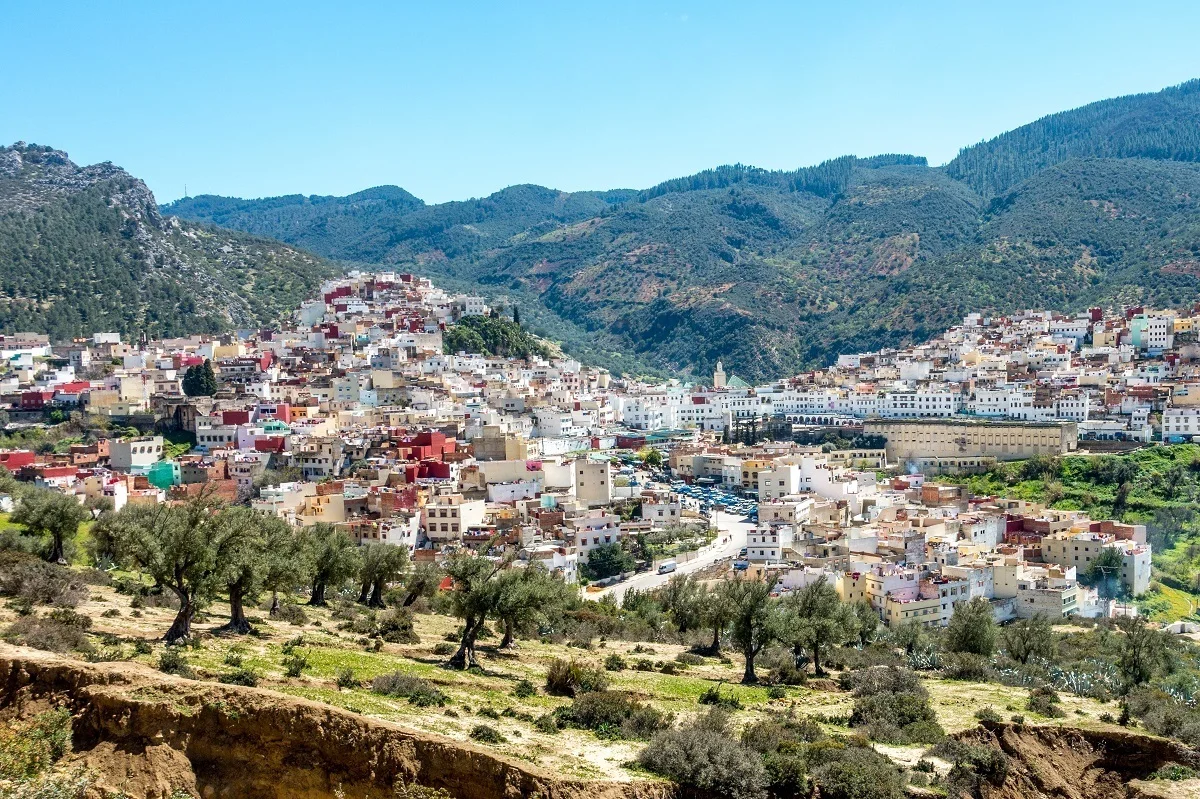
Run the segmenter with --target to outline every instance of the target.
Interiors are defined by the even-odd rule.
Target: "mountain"
[[[1200,85],[1194,81],[1161,92],[1109,100],[1042,119],[962,151],[949,165],[932,168],[918,155],[847,156],[795,171],[769,171],[741,165],[719,167],[640,191],[564,192],[518,185],[482,199],[433,205],[419,204],[394,186],[365,192],[398,200],[365,202],[360,197],[256,200],[203,197],[181,200],[163,209],[186,219],[228,225],[308,247],[322,256],[421,272],[448,285],[518,305],[532,329],[562,340],[570,353],[616,368],[707,375],[718,360],[746,379],[774,378],[831,362],[840,353],[919,341],[954,323],[967,311],[1005,312],[1028,307],[1076,309],[1093,304],[1186,304],[1200,293]]]
[[[11,147],[0,147],[0,331],[26,330],[49,333],[55,341],[102,331],[118,331],[129,337],[210,333],[267,323],[290,311],[325,277],[339,271],[328,261],[280,242],[163,216],[146,184],[110,163],[79,167],[63,151],[19,142]]]

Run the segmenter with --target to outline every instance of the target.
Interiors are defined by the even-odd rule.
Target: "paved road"
[[[753,524],[733,515],[722,512],[718,518],[718,527],[721,531],[714,544],[700,550],[697,557],[685,563],[681,563],[673,574],[658,574],[655,570],[644,573],[596,592],[587,592],[585,596],[595,600],[607,594],[614,595],[619,602],[623,600],[625,592],[632,588],[640,590],[655,588],[664,584],[675,574],[685,574],[700,570],[718,560],[724,558],[733,558],[746,544],[748,532],[754,528]],[[721,539],[728,536],[730,540],[727,544],[721,544]]]

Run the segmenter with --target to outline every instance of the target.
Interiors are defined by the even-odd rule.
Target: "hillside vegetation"
[[[160,216],[152,194],[143,183],[109,164],[81,168],[70,162],[65,153],[34,145],[0,148],[0,330],[47,332],[57,341],[100,331],[117,331],[129,338],[140,335],[169,336],[209,333],[269,323],[290,312],[323,278],[338,271],[327,261],[279,242]]]
[[[1097,304],[1141,303],[1172,305],[1194,302],[1200,283],[1200,107],[1200,81],[1152,94],[1120,98],[1057,114],[964,150],[946,167],[932,168],[919,156],[842,157],[795,171],[769,171],[741,165],[718,167],[642,190],[564,193],[537,186],[515,186],[482,199],[425,206],[400,188],[382,187],[345,198],[293,197],[246,201],[216,197],[187,198],[165,207],[167,213],[280,238],[328,257],[418,271],[450,286],[521,304],[532,329],[563,341],[569,353],[621,370],[709,373],[718,359],[739,376],[758,381],[829,363],[841,352],[868,350],[926,339],[970,311],[1005,312],[1032,306],[1070,310]]]

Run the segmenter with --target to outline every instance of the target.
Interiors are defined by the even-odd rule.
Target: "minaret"
[[[726,375],[721,361],[718,361],[713,376],[713,387],[717,389],[721,389],[726,387]]]

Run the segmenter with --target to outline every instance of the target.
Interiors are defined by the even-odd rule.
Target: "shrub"
[[[786,698],[787,694],[786,690],[782,687],[777,685],[768,688],[767,693],[768,699],[777,700]]]
[[[988,658],[976,654],[964,652],[947,654],[941,661],[942,675],[948,679],[980,682],[989,680],[993,674]]]
[[[913,672],[893,667],[875,667],[841,675],[843,686],[851,688],[856,698],[849,720],[849,726],[860,728],[872,739],[893,744],[937,743],[945,734],[937,723],[936,715],[929,703],[927,691]]]
[[[898,771],[886,757],[867,747],[851,747],[840,752],[838,758],[813,769],[813,780],[819,788],[821,799],[902,799],[904,792],[901,777]]]
[[[710,687],[701,693],[698,699],[699,704],[722,707],[727,709],[736,710],[741,709],[742,705],[740,699],[731,693],[722,695],[719,684]]]
[[[664,661],[659,666],[661,673],[668,675],[675,675],[682,671],[685,667],[673,661]]]
[[[610,671],[621,671],[626,669],[627,665],[625,659],[620,654],[612,653],[605,658],[604,663],[605,670]]]
[[[936,746],[931,752],[953,764],[947,779],[947,794],[953,796],[962,794],[979,795],[981,785],[985,782],[997,787],[1005,781],[1009,768],[1008,757],[1000,750],[987,746],[970,744],[951,738]]]
[[[309,620],[308,615],[300,605],[288,602],[280,605],[277,611],[275,618],[292,625],[297,626],[301,626],[307,624]]]
[[[139,638],[134,643],[133,650],[136,655],[146,655],[152,653],[152,646],[150,642],[144,639]]]
[[[623,693],[611,691],[599,691],[582,694],[574,699],[571,705],[559,711],[559,716],[564,722],[586,729],[590,729],[606,737],[634,739],[645,739],[669,725],[669,717],[650,706],[640,703]]]
[[[548,734],[555,734],[559,732],[559,728],[558,723],[554,714],[547,714],[537,718],[532,725],[539,731]]]
[[[1200,776],[1200,772],[1190,767],[1175,763],[1168,763],[1158,769],[1150,775],[1149,779],[1154,780],[1178,781],[1195,779]]]
[[[22,560],[0,567],[0,595],[17,597],[31,604],[52,605],[63,607],[75,607],[88,596],[86,584],[76,573],[60,565],[37,560]]]
[[[230,651],[224,658],[224,664],[235,668],[243,666],[243,657],[241,653],[237,651]]]
[[[974,717],[981,721],[999,723],[1002,719],[1001,715],[992,706],[986,706],[976,710]]]
[[[381,639],[390,643],[409,644],[418,644],[420,640],[415,632],[412,614],[407,608],[393,608],[379,617],[377,633]]]
[[[497,711],[491,708],[485,707],[478,710],[478,715],[487,718],[495,720],[499,720],[501,716]]]
[[[654,662],[646,658],[641,658],[636,661],[633,668],[638,671],[654,671]]]
[[[547,675],[546,686],[547,692],[555,695],[574,696],[579,693],[604,690],[608,684],[608,678],[604,670],[591,665],[572,660],[555,659],[550,665]]]
[[[305,645],[305,640],[303,635],[298,635],[288,640],[281,646],[281,650],[285,655],[290,654],[300,647]]]
[[[1039,687],[1031,690],[1027,705],[1027,709],[1040,715],[1048,717],[1062,717],[1064,713],[1059,705],[1060,699],[1058,695],[1052,688],[1044,687]]]
[[[662,731],[654,735],[650,743],[638,754],[638,763],[648,770],[672,780],[684,788],[701,793],[722,796],[731,799],[757,799],[762,796],[767,783],[767,777],[761,758],[732,739],[719,720],[702,718],[684,728]]]
[[[1023,725],[1026,719],[1023,715],[1017,714],[1011,715],[1011,722],[1017,725]]]
[[[34,776],[44,771],[63,757],[70,747],[72,735],[70,712],[63,707],[42,712],[27,721],[18,721],[5,725],[0,725],[0,779],[18,780]]]
[[[220,675],[218,679],[221,683],[251,687],[258,685],[258,675],[253,669],[243,666]]]
[[[469,734],[472,739],[487,744],[499,744],[504,743],[508,740],[499,732],[490,726],[480,724],[475,726]]]
[[[337,670],[335,677],[336,684],[339,689],[351,689],[359,687],[360,683],[352,669],[348,667],[342,667]]]
[[[30,615],[19,618],[4,632],[4,638],[12,642],[22,644],[33,648],[62,653],[71,651],[90,652],[92,648],[85,633],[86,625],[74,623],[70,619],[66,622],[56,619],[53,614],[45,617]],[[90,624],[89,618],[67,611],[69,613]]]
[[[531,697],[536,695],[536,688],[530,680],[526,679],[521,679],[514,688],[513,694],[517,698],[522,699]]]
[[[285,675],[290,678],[295,678],[301,676],[302,672],[308,667],[308,657],[303,653],[294,650],[283,659],[282,664],[285,670]]]
[[[681,652],[675,656],[675,660],[679,663],[685,666],[696,666],[704,664],[704,659],[700,656],[696,654],[688,652]]]
[[[398,671],[378,676],[372,680],[371,691],[387,696],[407,698],[410,704],[421,707],[444,706],[448,701],[447,696],[427,680],[404,672]]]
[[[432,651],[434,655],[441,656],[449,656],[454,654],[457,650],[457,645],[445,642],[439,642],[434,646]]]

